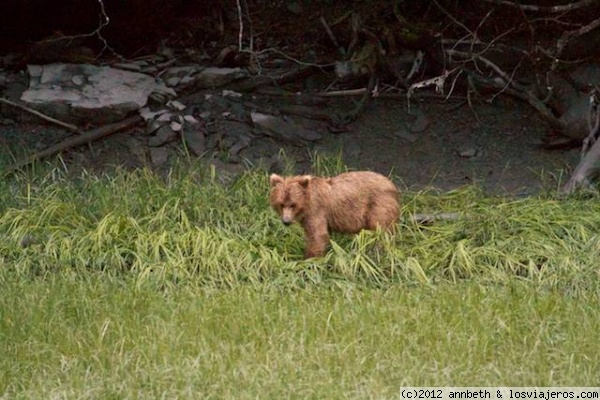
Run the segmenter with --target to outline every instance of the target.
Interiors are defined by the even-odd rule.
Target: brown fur
[[[371,230],[380,229],[392,230],[399,215],[398,190],[389,179],[377,173],[365,171],[347,172],[332,178],[321,178],[308,175],[300,176],[284,177],[274,174],[270,176],[270,204],[280,216],[283,222],[288,225],[295,221],[302,225],[306,234],[307,246],[305,250],[305,258],[323,256],[329,241],[329,232],[356,233],[363,229]]]

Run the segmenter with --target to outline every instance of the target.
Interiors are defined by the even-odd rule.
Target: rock
[[[178,135],[178,133],[173,131],[169,125],[163,125],[159,127],[154,136],[151,136],[148,140],[148,146],[152,147],[156,147],[161,146],[175,139]]]
[[[252,121],[256,127],[260,128],[261,131],[270,136],[287,140],[293,143],[300,144],[305,141],[316,141],[322,138],[320,134],[314,131],[306,129],[287,119],[257,112],[252,112],[251,117]]]
[[[173,109],[178,111],[182,111],[186,109],[188,107],[185,105],[177,100],[171,100],[167,102],[167,107],[169,107]]]
[[[186,124],[183,131],[183,136],[186,145],[189,150],[195,155],[199,157],[203,155],[206,151],[206,147],[205,132],[203,127],[197,126],[192,127]]]
[[[130,154],[134,156],[137,164],[142,165],[146,165],[147,161],[147,156],[146,147],[142,141],[133,136],[129,136],[127,139],[127,146],[129,150]]]
[[[74,75],[72,78],[72,82],[77,86],[81,86],[85,81],[85,78],[81,75]]]
[[[176,121],[172,121],[173,122],[170,122],[169,126],[173,132],[179,132],[182,130],[183,126],[181,122]]]
[[[80,122],[104,124],[121,120],[128,114],[145,106],[150,95],[155,92],[174,97],[175,92],[158,82],[152,77],[144,74],[116,69],[108,67],[101,67],[88,64],[50,64],[46,65],[28,65],[30,78],[29,87],[22,95],[21,100],[31,107],[66,122]]]
[[[256,168],[263,169],[269,172],[274,173],[282,174],[285,170],[285,163],[279,158],[277,154],[269,157],[266,156],[260,157],[256,160],[255,166]]]
[[[238,141],[229,148],[228,152],[230,156],[237,156],[240,151],[249,146],[251,139],[251,138],[247,136],[241,135]]]
[[[196,66],[186,66],[184,67],[175,67],[167,68],[161,76],[167,85],[167,86],[172,87],[180,84],[185,82],[189,82],[193,80],[193,76],[197,74],[199,70]]]
[[[166,113],[161,113],[156,120],[160,122],[170,122],[171,120],[171,119],[176,115],[170,112],[164,112]]]
[[[114,68],[119,69],[136,72],[140,72],[142,70],[142,66],[139,64],[133,63],[129,63],[123,62],[125,63],[118,63],[112,64],[113,69]]]
[[[164,114],[168,114],[170,120],[170,115],[171,115],[166,109],[162,109],[155,112],[151,111],[149,107],[144,107],[138,110],[138,111],[141,117],[147,122],[159,117]]]
[[[242,93],[226,89],[221,92],[221,96],[223,97],[227,97],[240,98],[242,97]]]
[[[247,123],[233,120],[223,119],[216,119],[213,124],[214,132],[218,134],[222,137],[231,137],[232,144],[233,143],[237,142],[241,136],[252,136],[252,131]]]
[[[182,79],[178,77],[171,77],[164,80],[166,85],[169,87],[175,87],[179,85],[182,81]]]
[[[169,151],[165,148],[160,147],[158,148],[150,148],[150,157],[152,164],[156,167],[160,167],[166,164],[168,160]]]
[[[195,89],[212,89],[224,86],[225,85],[236,80],[247,77],[248,75],[246,71],[239,68],[224,68],[210,67],[203,70],[196,75],[194,77],[192,85]]]
[[[468,147],[458,151],[459,156],[465,158],[471,158],[477,156],[479,152],[477,148],[472,147]]]
[[[217,173],[217,177],[222,184],[229,184],[240,175],[245,172],[245,168],[241,165],[237,163],[227,163],[219,159],[215,158],[209,162],[209,165],[215,169]]]
[[[199,121],[192,115],[186,115],[182,118],[188,123],[193,124],[197,124],[201,121]]]

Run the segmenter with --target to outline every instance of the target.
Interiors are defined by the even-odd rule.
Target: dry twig
[[[600,17],[590,23],[578,29],[570,31],[565,31],[557,42],[556,49],[554,56],[554,60],[551,68],[554,72],[558,66],[559,58],[567,44],[572,38],[581,36],[599,27],[600,25]]]
[[[16,103],[4,98],[0,98],[0,102],[20,109],[32,114],[47,121],[60,126],[76,133],[81,134],[81,130],[76,126],[66,123],[48,116],[42,113],[20,104]]]

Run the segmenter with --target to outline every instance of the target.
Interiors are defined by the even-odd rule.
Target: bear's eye
[[[289,205],[289,208],[294,209],[296,208],[296,204],[294,203],[293,203]]]

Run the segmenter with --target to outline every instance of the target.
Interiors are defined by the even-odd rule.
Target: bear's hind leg
[[[367,229],[371,230],[375,230],[377,229],[393,231],[399,216],[399,206],[397,200],[392,197],[387,198],[381,198],[371,204],[371,206],[368,211],[367,222]]]

